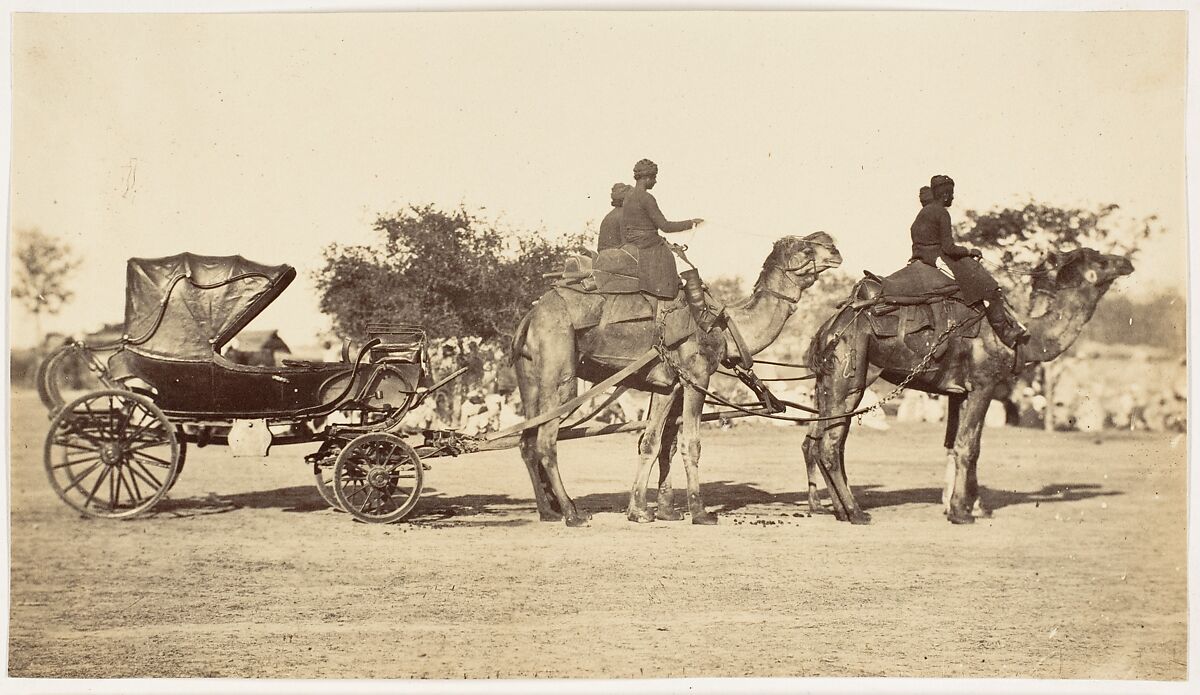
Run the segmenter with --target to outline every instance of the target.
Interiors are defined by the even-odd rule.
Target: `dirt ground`
[[[269,459],[232,459],[225,448],[191,449],[180,483],[152,516],[127,522],[84,520],[59,501],[46,482],[40,454],[47,420],[35,396],[19,393],[13,400],[10,676],[129,677],[456,678],[756,676],[982,676],[1052,678],[1180,679],[1186,676],[1186,441],[1180,436],[1109,433],[1100,436],[1005,429],[986,432],[980,478],[995,516],[969,527],[950,526],[940,512],[941,429],[930,425],[894,425],[888,433],[856,428],[847,450],[851,483],[875,521],[864,528],[841,524],[828,515],[805,517],[801,430],[751,423],[729,431],[705,430],[702,472],[707,505],[722,517],[717,527],[696,527],[685,522],[627,523],[622,513],[635,464],[633,434],[565,443],[561,458],[567,488],[595,517],[587,529],[537,522],[526,473],[515,450],[433,461],[425,497],[408,524],[368,526],[324,507],[302,458],[313,446],[278,447]]]

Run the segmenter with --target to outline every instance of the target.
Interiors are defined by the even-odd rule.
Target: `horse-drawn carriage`
[[[344,349],[342,362],[284,361],[280,367],[238,365],[221,355],[221,349],[270,304],[296,278],[294,267],[261,265],[238,256],[212,257],[186,253],[157,259],[132,259],[128,262],[124,334],[115,344],[93,346],[71,341],[48,359],[39,374],[39,392],[53,416],[44,451],[45,467],[54,490],[65,503],[88,516],[128,518],[150,510],[172,488],[184,466],[188,445],[228,444],[236,455],[266,455],[271,444],[322,442],[319,450],[305,458],[312,466],[322,498],[366,522],[390,522],[411,512],[422,490],[424,465],[420,454],[441,453],[446,447],[437,433],[428,433],[425,443],[412,447],[401,435],[403,417],[437,389],[462,373],[462,369],[431,384],[425,332],[418,326],[380,324],[368,326],[368,341],[352,356]],[[66,401],[57,382],[56,367],[71,357],[84,359],[103,387]]]

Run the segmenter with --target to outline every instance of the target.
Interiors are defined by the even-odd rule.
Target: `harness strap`
[[[550,411],[485,436],[482,441],[491,441],[532,429],[573,411],[596,394],[604,391],[636,372],[659,357],[658,348],[651,348],[640,357],[627,366],[593,387],[584,393]]]

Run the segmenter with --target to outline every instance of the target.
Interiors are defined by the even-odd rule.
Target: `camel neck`
[[[750,297],[727,307],[727,312],[736,324],[752,354],[756,354],[772,344],[782,331],[788,319],[795,310],[795,303],[788,300],[794,295],[798,297],[803,285],[790,280],[780,268],[764,269]],[[731,344],[729,354],[737,354],[737,347]]]
[[[1026,351],[1026,356],[1030,361],[1041,362],[1052,360],[1059,356],[1073,344],[1092,315],[1098,302],[1100,293],[1090,288],[1073,288],[1061,290],[1050,299],[1039,302],[1039,314],[1027,320],[1031,336]]]

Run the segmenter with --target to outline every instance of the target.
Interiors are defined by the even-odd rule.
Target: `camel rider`
[[[1029,337],[1028,331],[1009,311],[1003,297],[1002,288],[978,261],[982,256],[981,251],[969,249],[954,243],[950,216],[947,208],[953,203],[954,183],[950,176],[934,175],[930,185],[933,200],[922,207],[911,227],[913,258],[937,268],[940,260],[947,266],[960,288],[965,302],[970,305],[981,301],[985,303],[985,314],[997,337],[1007,346],[1012,348]]]
[[[928,186],[924,186],[919,189],[919,201],[921,206],[924,207],[933,201],[932,189]]]
[[[674,257],[664,238],[657,232],[672,233],[690,230],[704,221],[698,218],[684,221],[668,221],[660,210],[656,200],[650,192],[656,183],[658,168],[655,163],[647,159],[641,159],[634,167],[635,186],[628,190],[623,203],[622,222],[622,238],[624,243],[638,247],[638,274],[641,291],[662,298],[673,299],[678,295],[681,283],[677,271]]]
[[[632,188],[626,183],[615,183],[611,191],[611,202],[613,209],[605,216],[600,225],[597,251],[602,251],[611,248],[619,248],[622,244],[622,205],[627,193]]]

